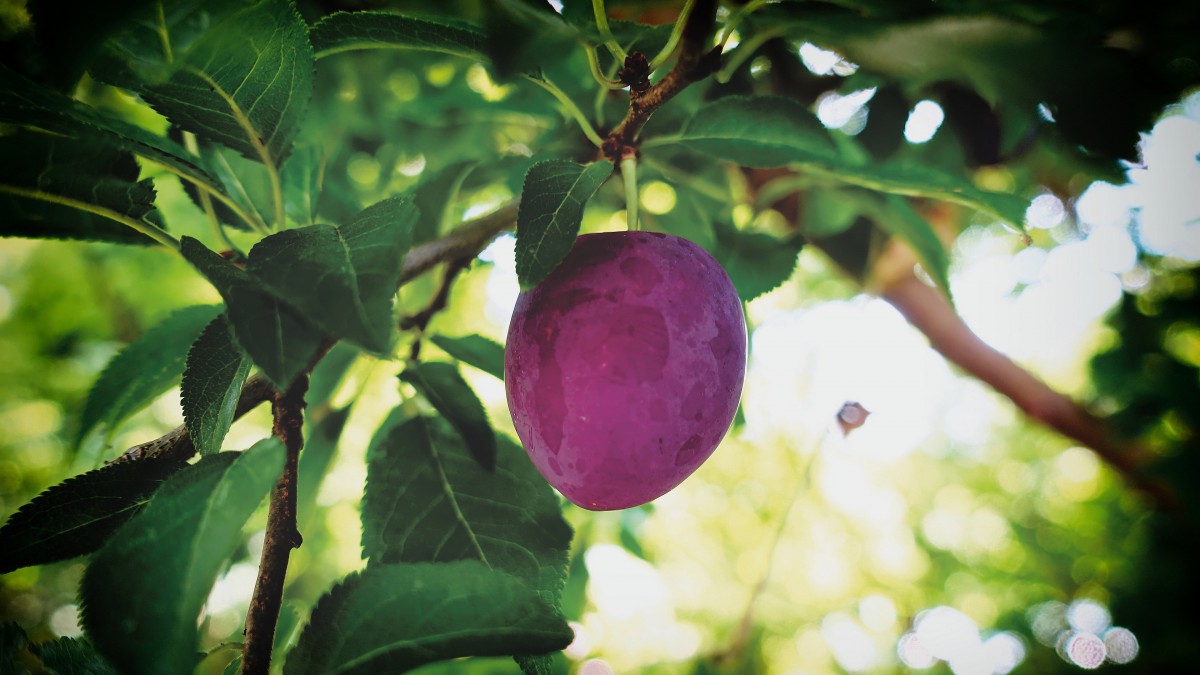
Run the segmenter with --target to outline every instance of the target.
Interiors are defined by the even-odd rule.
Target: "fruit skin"
[[[746,330],[740,300],[724,269],[706,251],[686,240],[657,232],[614,232],[581,236],[558,268],[535,288],[519,295],[510,326],[505,355],[505,385],[515,428],[535,466],[548,482],[574,503],[589,510],[614,510],[645,504],[677,486],[709,457],[731,425],[740,397],[746,366]]]

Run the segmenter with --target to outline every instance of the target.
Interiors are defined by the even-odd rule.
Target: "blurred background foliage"
[[[741,416],[727,440],[693,478],[649,507],[595,514],[564,504],[576,532],[564,608],[578,636],[556,665],[576,673],[781,673],[933,671],[958,673],[1072,672],[1083,667],[1176,673],[1192,665],[1198,619],[1192,530],[1157,510],[1092,453],[1031,422],[993,390],[951,367],[887,304],[862,290],[871,272],[806,246],[788,280],[747,305],[753,345]],[[1146,446],[1194,526],[1198,472],[1195,433],[1200,424],[1200,307],[1198,303],[1200,96],[1194,93],[1164,109],[1141,76],[1169,78],[1198,64],[1155,62],[1172,44],[1145,50],[1145,73],[1121,73],[1104,95],[1133,100],[1145,133],[1139,157],[1135,140],[1095,133],[1133,163],[1122,165],[1076,150],[1079,142],[1045,130],[1054,115],[938,82],[885,83],[880,73],[811,43],[780,39],[749,55],[721,82],[693,87],[655,117],[646,134],[669,133],[706,97],[792,86],[828,127],[878,153],[938,166],[968,166],[976,184],[1029,198],[1030,242],[988,219],[957,209],[944,219],[956,234],[950,279],[958,311],[981,337],[1057,388],[1095,406],[1124,435]],[[0,240],[0,514],[6,517],[43,489],[181,424],[177,391],[76,453],[71,446],[86,392],[112,354],[175,309],[221,299],[184,261],[162,251],[101,244]],[[317,217],[335,222],[384,197],[427,184],[451,225],[515,197],[532,155],[578,158],[589,146],[548,95],[525,81],[498,82],[479,64],[436,53],[373,51],[324,59],[301,139],[326,167]],[[361,566],[359,509],[369,440],[400,398],[394,376],[401,366],[340,348],[315,374],[314,390],[333,391],[328,404],[309,411],[300,525],[305,545],[293,553],[280,640],[290,640],[314,600],[337,579]],[[665,151],[647,158],[641,177],[641,204],[649,227],[689,237],[721,255],[722,227],[786,235],[793,221],[750,188],[751,174]],[[454,336],[478,333],[502,342],[517,289],[511,236],[504,235],[463,274],[427,333]],[[0,577],[0,619],[17,621],[35,641],[79,634],[76,594],[81,561],[23,569]],[[218,673],[235,653],[219,646],[238,637],[253,582],[265,519],[261,513],[246,526],[246,545],[215,586],[204,615],[208,670]],[[999,12],[1067,35],[1114,25],[1128,3],[1005,3]],[[623,93],[599,96],[577,49],[548,65],[545,73],[604,127],[624,112]],[[209,239],[201,213],[174,179],[150,170],[171,232]],[[166,121],[127,94],[84,78],[77,96],[161,132]],[[852,217],[853,188],[813,196],[800,206],[804,228]],[[592,201],[583,230],[624,229],[623,194],[614,180]],[[498,429],[512,434],[501,381],[469,368],[465,372]],[[246,447],[270,432],[267,412],[260,410],[235,424],[226,446]],[[436,288],[430,274],[401,289],[401,312],[421,310]],[[510,659],[428,666],[423,672],[514,672]],[[1136,9],[1125,37],[1147,36],[1175,12]],[[474,2],[414,2],[408,10],[466,17],[484,10]],[[672,15],[667,3],[610,3],[614,15],[643,19]],[[847,401],[871,411],[863,426],[846,432],[836,417]],[[850,2],[890,21],[918,3]],[[29,15],[5,2],[5,30],[18,32]],[[300,7],[310,20],[336,7],[315,1]],[[940,10],[970,12],[977,3],[955,1]],[[1102,124],[1106,109],[1082,110]],[[766,59],[782,43],[787,59]],[[376,7],[347,1],[339,9]]]

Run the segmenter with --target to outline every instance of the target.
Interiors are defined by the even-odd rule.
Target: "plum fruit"
[[[699,246],[678,237],[650,232],[614,232],[580,236],[560,266],[536,287],[519,295],[510,326],[505,355],[505,386],[515,428],[535,466],[548,482],[574,503],[589,510],[614,510],[645,504],[677,486],[709,457],[731,425],[740,396],[746,367],[746,328],[738,295],[721,265]]]

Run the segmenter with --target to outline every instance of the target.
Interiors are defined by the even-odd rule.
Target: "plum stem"
[[[629,231],[639,231],[638,210],[638,190],[636,173],[637,159],[635,153],[630,152],[623,157],[620,164],[624,185],[626,200],[627,226]]]

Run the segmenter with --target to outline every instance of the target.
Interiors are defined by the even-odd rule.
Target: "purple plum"
[[[722,266],[700,246],[675,236],[647,232],[614,232],[580,236],[560,266],[536,287],[519,295],[512,318],[505,355],[505,386],[515,428],[534,465],[547,480],[573,503],[590,510],[616,510],[645,504],[677,486],[709,457],[730,427],[739,401],[746,367],[746,328],[738,295]]]

